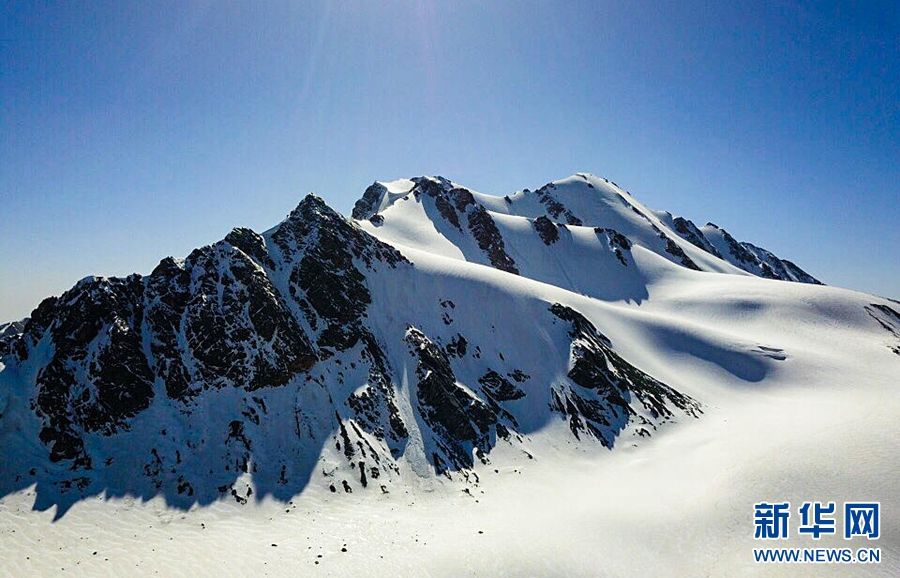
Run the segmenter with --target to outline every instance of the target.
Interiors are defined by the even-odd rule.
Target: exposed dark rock
[[[338,447],[343,449],[344,454],[348,461],[352,460],[354,456],[354,449],[350,439],[348,431],[346,426],[341,419],[339,414],[335,413],[335,417],[338,424],[341,443]]]
[[[283,252],[290,263],[296,261],[296,257],[310,251],[325,252],[339,242],[343,242],[343,247],[368,267],[372,267],[376,261],[384,263],[392,267],[409,262],[396,249],[368,235],[341,215],[329,207],[321,198],[311,194],[304,198],[272,235],[272,239]]]
[[[750,252],[724,229],[719,229],[721,232],[725,241],[728,245],[730,254],[741,263],[746,264],[755,264],[758,262],[754,255]],[[709,226],[716,227],[712,223],[708,223]]]
[[[671,255],[678,258],[681,265],[694,270],[701,270],[699,266],[691,259],[677,243],[662,231],[658,225],[654,223],[650,218],[635,206],[626,202],[623,197],[623,202],[630,206],[633,212],[649,223],[651,228],[664,243],[664,250]]]
[[[890,333],[896,338],[900,339],[900,313],[887,305],[877,304],[871,304],[864,308],[869,316],[873,319],[885,330]],[[887,346],[895,353],[900,354],[900,344]]]
[[[435,200],[436,207],[438,208],[439,213],[457,229],[462,231],[458,213],[448,199],[443,195],[438,195]]]
[[[77,467],[91,466],[81,436],[94,432],[109,435],[128,429],[129,420],[151,404],[154,380],[161,380],[169,397],[185,402],[202,391],[229,386],[251,390],[282,385],[318,360],[310,341],[269,276],[276,266],[263,238],[249,229],[234,229],[222,242],[194,251],[183,263],[167,257],[145,278],[108,279],[87,278],[60,299],[44,300],[13,345],[23,362],[46,335],[54,344],[54,356],[37,373],[33,406],[43,423],[40,438],[49,447],[51,460],[74,460]],[[308,197],[273,235],[273,242],[288,259],[293,297],[313,328],[320,326],[319,343],[342,350],[362,340],[379,378],[372,379],[385,415],[382,421],[395,441],[407,433],[392,398],[384,394],[383,355],[361,322],[370,299],[359,265],[372,268],[378,263],[392,268],[406,261],[397,251],[361,232],[314,197]],[[248,423],[260,423],[255,408],[243,412]]]
[[[226,443],[233,441],[239,442],[245,449],[249,450],[251,447],[251,443],[246,436],[243,422],[238,420],[234,420],[229,423],[228,432],[226,439]]]
[[[259,265],[269,270],[273,270],[275,266],[270,256],[266,247],[264,238],[253,230],[246,228],[235,228],[223,239],[228,243],[240,250],[250,257]]]
[[[675,230],[684,238],[697,247],[717,257],[722,257],[718,249],[707,240],[703,234],[695,224],[689,220],[677,216],[673,221]]]
[[[526,393],[495,371],[491,370],[479,379],[479,383],[484,387],[487,393],[497,401],[511,401],[525,397]]]
[[[491,427],[497,422],[497,416],[484,402],[472,396],[456,384],[456,379],[446,355],[419,330],[409,327],[405,339],[412,353],[418,360],[416,371],[418,382],[416,394],[423,420],[440,436],[439,446],[447,452],[446,457],[457,467],[472,468],[473,460],[469,448],[487,446]],[[437,471],[445,470],[443,460],[433,460]]]
[[[878,304],[871,304],[871,308],[872,307],[880,311],[894,321],[900,326],[900,313],[892,308],[886,305]]]
[[[661,240],[665,243],[664,248],[665,252],[678,258],[681,265],[694,270],[701,270],[699,266],[691,259],[677,243],[662,231],[658,225],[653,222],[650,218],[635,206],[629,203],[622,197],[622,201],[631,208],[634,213],[649,223],[651,228]]]
[[[617,258],[625,267],[629,266],[623,252],[624,250],[630,252],[632,245],[631,241],[624,235],[613,229],[596,227],[593,231],[598,235],[604,235],[607,240],[607,244],[611,250],[613,250]]]
[[[791,261],[785,259],[780,259],[781,263],[784,265],[785,269],[791,273],[798,282],[806,283],[810,284],[823,285],[821,281],[809,274]]]
[[[282,385],[298,372],[308,369],[317,360],[309,341],[264,270],[242,250],[236,250],[232,244],[225,242],[193,251],[182,266],[170,258],[161,262],[147,280],[149,305],[147,315],[151,336],[150,345],[156,373],[164,379],[169,397],[180,399],[210,387],[243,386],[250,390],[262,387]],[[269,259],[264,245],[257,245],[253,250],[262,258]],[[189,358],[195,371],[189,374],[184,362]],[[178,342],[183,330],[185,343]],[[244,235],[245,240],[254,238],[249,233]]]
[[[357,260],[366,268],[373,268],[378,261],[392,267],[408,262],[397,250],[364,233],[326,205],[319,197],[308,195],[273,234],[272,239],[285,255],[289,256],[291,293],[294,298],[300,300],[301,292],[316,314],[326,325],[316,340],[320,346],[343,350],[353,347],[365,333],[360,321],[372,299],[365,282],[365,276],[357,266]],[[317,320],[313,318],[309,320],[310,326],[318,326]]]
[[[30,319],[26,318],[22,320],[4,323],[0,323],[0,357],[7,355],[13,352],[15,348],[15,344],[23,334],[27,323]]]
[[[699,271],[700,268],[684,251],[675,241],[660,231],[659,234],[660,238],[664,240],[665,244],[665,251],[670,254],[680,259],[680,263],[687,268]]]
[[[91,277],[81,281],[58,300],[47,300],[36,310],[26,331],[38,333],[41,328],[48,332],[55,348],[53,357],[37,374],[34,408],[43,423],[39,438],[50,450],[51,461],[74,460],[77,466],[90,467],[91,461],[84,449],[81,432],[96,432],[108,435],[128,428],[128,419],[148,407],[153,396],[153,377],[142,349],[140,330],[143,319],[143,284],[140,276],[134,275],[124,279],[106,279]]]
[[[781,276],[777,275],[771,266],[767,263],[761,261],[760,265],[762,277],[770,279],[781,279]]]
[[[518,383],[523,383],[531,378],[531,376],[525,373],[521,369],[517,369],[506,374],[512,379]]]
[[[479,246],[487,255],[493,267],[511,273],[520,274],[514,261],[506,252],[504,243],[500,232],[489,213],[481,205],[477,205],[468,212],[468,220],[469,228]]]
[[[362,357],[369,362],[370,366],[368,383],[360,392],[352,394],[347,401],[350,408],[354,410],[357,422],[379,440],[385,440],[392,451],[397,451],[408,436],[408,431],[397,408],[395,392],[389,379],[384,354],[372,335],[367,330],[363,336],[365,347],[362,351]]]
[[[747,242],[743,242],[739,244],[753,255],[760,268],[764,277],[789,281],[793,281],[811,284],[822,284],[821,282],[810,275],[791,262],[786,260],[782,260],[769,251]]]
[[[450,343],[445,348],[448,355],[460,358],[464,357],[467,352],[468,342],[462,334],[458,334],[452,338]]]
[[[487,256],[492,266],[501,270],[517,274],[519,273],[514,261],[506,252],[502,236],[493,219],[485,208],[476,202],[474,196],[469,190],[453,186],[451,182],[441,177],[420,177],[412,179],[416,184],[412,192],[425,195],[434,199],[435,205],[442,217],[462,233],[464,218],[479,247]]]
[[[18,339],[14,339],[10,343],[11,348],[20,361],[27,361],[30,349],[36,347],[38,343],[46,333],[50,326],[54,321],[56,306],[58,299],[57,297],[48,297],[42,301],[32,313],[28,321],[26,322],[22,333]]]
[[[768,278],[812,284],[823,284],[819,280],[810,275],[792,262],[780,259],[769,251],[747,242],[739,242],[725,230],[712,223],[707,223],[707,226],[718,230],[728,247],[728,252],[736,261],[735,265],[751,273]]]
[[[556,187],[553,183],[549,183],[535,192],[540,202],[546,206],[548,214],[558,221],[563,215],[567,224],[576,226],[580,226],[584,223],[553,196],[552,192]]]
[[[360,474],[360,482],[363,488],[368,487],[368,481],[366,472],[365,467],[363,462],[359,462],[358,466]],[[346,549],[342,550],[346,552]],[[377,469],[373,471],[378,471]]]
[[[551,313],[570,324],[569,336],[573,339],[571,346],[571,368],[568,375],[572,382],[584,389],[585,393],[558,390],[554,408],[572,417],[574,411],[581,418],[569,422],[574,431],[588,430],[605,445],[611,446],[615,437],[635,414],[631,406],[633,395],[653,419],[664,420],[673,417],[670,405],[695,418],[701,410],[697,402],[649,376],[624,360],[612,349],[610,341],[601,333],[582,315],[576,311],[560,304],[553,304],[550,308]]]
[[[446,178],[438,176],[432,177],[418,177],[411,179],[415,184],[413,191],[434,198],[444,195],[452,189],[452,183]]]
[[[156,373],[165,383],[168,396],[174,399],[184,399],[191,391],[191,378],[183,361],[185,352],[179,339],[182,329],[182,323],[190,297],[190,274],[183,265],[169,257],[162,260],[147,279],[148,292],[156,296],[150,303],[147,312],[147,327],[150,333],[150,349]]]
[[[553,410],[568,416],[570,429],[575,437],[580,439],[583,432],[587,432],[600,442],[606,447],[612,447],[617,432],[614,425],[609,420],[610,415],[608,407],[596,400],[585,398],[570,389],[562,393],[554,388],[552,392],[553,397],[550,406]]]
[[[464,188],[452,188],[448,194],[453,201],[455,208],[461,212],[465,212],[469,206],[474,206],[476,203],[473,194],[468,190]]]
[[[0,323],[0,339],[5,339],[17,336],[23,333],[27,322],[29,321],[29,317],[22,320],[3,323]]]
[[[387,193],[387,189],[381,183],[375,182],[366,189],[362,197],[355,204],[351,214],[354,219],[361,220],[368,219],[374,216],[383,196]]]
[[[450,325],[453,321],[452,317],[446,309],[454,309],[455,305],[452,301],[446,300],[440,300],[440,305],[445,311],[441,315],[442,322],[446,325]]]
[[[540,216],[533,221],[533,226],[538,233],[545,245],[550,245],[556,242],[559,238],[559,232],[553,222],[545,216]]]

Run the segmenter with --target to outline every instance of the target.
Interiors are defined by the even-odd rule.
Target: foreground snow
[[[29,492],[7,497],[2,503],[0,551],[5,571],[14,576],[80,575],[85,576],[190,576],[215,574],[225,576],[371,575],[490,576],[823,576],[896,576],[900,559],[900,527],[896,463],[891,457],[900,451],[897,396],[885,394],[888,375],[841,386],[796,387],[778,392],[725,392],[704,418],[635,448],[624,448],[601,456],[534,445],[536,460],[519,464],[482,469],[482,489],[472,497],[449,485],[414,494],[328,496],[313,488],[286,505],[269,501],[246,506],[226,503],[187,512],[166,509],[162,503],[94,499],[77,505],[61,520],[52,524],[52,514],[29,512],[33,495]],[[882,505],[882,563],[861,569],[846,565],[756,565],[752,560],[753,538],[752,503],[762,500],[841,500],[880,498]],[[846,547],[842,539],[793,538],[778,547]]]

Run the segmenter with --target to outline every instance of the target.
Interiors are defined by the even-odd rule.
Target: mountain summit
[[[702,419],[707,376],[732,384],[761,382],[794,353],[753,333],[760,323],[791,333],[834,323],[886,339],[892,352],[900,352],[900,314],[896,303],[824,286],[797,266],[753,245],[736,241],[722,229],[650,210],[609,180],[581,174],[503,198],[480,194],[440,177],[420,177],[370,185],[347,220],[311,194],[283,221],[262,235],[242,227],[183,259],[164,258],[151,274],[114,278],[87,277],[61,296],[45,299],[24,324],[3,325],[0,335],[0,444],[4,474],[0,487],[3,495],[37,483],[37,508],[58,504],[57,515],[88,494],[162,496],[172,505],[185,508],[229,497],[243,503],[252,495],[287,500],[313,483],[338,494],[452,480],[472,486],[499,448],[504,460],[535,459],[535,442],[608,449],[653,435],[667,424]]]
[[[371,185],[354,207],[353,216],[368,232],[389,243],[424,249],[437,254],[489,265],[499,269],[557,284],[561,275],[585,269],[585,259],[607,261],[610,254],[624,267],[629,267],[627,256],[635,246],[684,267],[699,271],[739,274],[747,273],[768,278],[816,284],[820,282],[794,264],[752,244],[738,242],[724,230],[712,224],[699,228],[691,221],[647,208],[611,181],[584,172],[565,179],[550,183],[534,191],[525,190],[501,198],[473,192],[442,177],[421,177]],[[558,263],[559,267],[548,271],[548,263]],[[604,242],[591,242],[596,237]]]

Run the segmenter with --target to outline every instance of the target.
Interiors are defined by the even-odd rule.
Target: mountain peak
[[[455,184],[447,178],[440,176],[423,175],[389,182],[376,181],[366,189],[362,197],[355,203],[352,213],[353,218],[359,220],[369,219],[383,211],[396,202],[406,198],[411,194],[417,197],[422,194],[435,198],[442,196],[456,188]]]
[[[310,192],[300,202],[294,210],[290,213],[288,218],[307,218],[314,214],[326,215],[330,217],[336,216],[340,217],[342,216],[329,206],[326,201],[314,193]]]
[[[578,172],[568,177],[550,182],[535,190],[524,189],[514,194],[498,197],[475,192],[440,176],[422,176],[391,182],[374,182],[354,206],[353,217],[366,231],[387,242],[417,247],[440,254],[490,265],[511,272],[519,272],[518,262],[524,258],[540,268],[550,256],[525,256],[531,251],[523,245],[531,242],[522,237],[523,225],[535,230],[544,244],[550,246],[558,236],[548,227],[589,227],[605,235],[610,249],[618,262],[627,263],[624,252],[634,246],[643,247],[673,263],[693,270],[737,274],[747,273],[768,278],[814,283],[818,281],[788,261],[783,261],[770,252],[735,240],[725,230],[714,226],[700,229],[687,219],[647,208],[614,182],[587,172]],[[550,282],[559,271],[540,279]]]

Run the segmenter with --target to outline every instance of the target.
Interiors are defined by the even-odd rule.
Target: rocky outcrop
[[[549,183],[535,191],[539,201],[545,206],[548,213],[553,219],[558,221],[564,217],[566,224],[580,227],[583,223],[581,219],[576,216],[551,193],[556,187],[553,183]]]
[[[492,369],[479,379],[479,383],[484,387],[484,391],[492,398],[497,401],[512,401],[526,397],[526,393],[509,380]]]
[[[874,320],[886,331],[892,335],[895,341],[888,345],[889,349],[896,354],[900,356],[900,311],[894,309],[888,305],[872,303],[864,308],[868,315]]]
[[[305,313],[309,325],[318,332],[317,345],[342,351],[353,347],[365,333],[360,321],[371,299],[361,267],[371,269],[379,262],[389,267],[408,262],[397,250],[364,233],[326,205],[320,198],[309,194],[271,236],[272,241],[280,250],[290,283],[288,288],[291,296]]]
[[[720,237],[720,256],[734,265],[750,273],[767,278],[813,284],[823,284],[818,280],[790,261],[781,259],[769,251],[746,242],[739,242],[725,230],[712,223],[706,223],[704,239],[712,245],[711,237]]]
[[[556,225],[545,216],[538,216],[532,223],[534,228],[538,233],[545,245],[550,245],[556,242],[559,238],[559,233]]]
[[[697,402],[653,378],[622,359],[612,348],[611,342],[593,324],[577,311],[557,303],[550,307],[551,314],[571,325],[568,334],[571,339],[571,359],[568,378],[581,389],[554,388],[553,409],[567,415],[573,434],[588,433],[607,446],[611,446],[620,431],[636,416],[648,425],[672,418],[674,414],[670,406],[689,416],[697,417],[701,410]],[[643,415],[639,415],[635,408],[642,410]]]
[[[489,213],[482,206],[476,206],[469,213],[468,218],[469,228],[479,247],[486,253],[491,264],[497,269],[518,275],[519,271],[513,259],[508,255],[500,232]]]
[[[675,230],[685,239],[697,247],[717,257],[722,258],[722,256],[716,247],[710,243],[696,225],[689,220],[677,216],[673,221]]]
[[[603,236],[606,240],[606,244],[614,253],[623,266],[629,266],[624,254],[631,251],[632,244],[630,240],[619,232],[609,228],[605,228],[595,227],[594,232],[599,236]]]
[[[723,229],[710,222],[706,225],[719,230],[723,238],[727,245],[729,254],[740,263],[747,265],[756,264],[756,260],[753,254],[726,231]]]
[[[369,219],[377,213],[378,206],[385,194],[387,194],[387,188],[380,183],[375,182],[366,189],[362,197],[356,201],[351,214],[354,219],[360,220]]]
[[[741,245],[754,256],[759,266],[763,271],[763,276],[770,278],[812,284],[822,284],[819,280],[814,278],[792,262],[788,260],[782,260],[769,251],[744,241]]]
[[[372,368],[371,398],[377,397],[385,417],[369,412],[373,430],[387,423],[387,430],[379,433],[397,440],[407,435],[387,383],[383,352],[363,322],[370,299],[362,269],[399,266],[407,261],[394,249],[365,234],[311,195],[272,234],[272,243],[280,252],[275,260],[264,237],[248,229],[234,229],[223,241],[194,251],[183,261],[166,257],[148,277],[133,275],[124,279],[89,277],[58,298],[45,299],[19,334],[10,332],[4,341],[5,353],[15,353],[18,362],[36,364],[32,405],[42,424],[40,437],[53,461],[70,460],[78,468],[91,468],[93,461],[83,442],[86,434],[110,436],[129,429],[130,420],[150,406],[159,383],[168,398],[184,405],[184,413],[190,413],[192,400],[204,392],[236,387],[247,392],[282,386],[318,363],[320,348],[342,351],[363,343],[362,355]],[[290,291],[285,295],[271,279],[288,277]],[[52,350],[46,361],[35,353]]]
[[[113,434],[128,429],[128,419],[148,407],[153,397],[153,376],[142,347],[141,330],[144,314],[144,285],[140,276],[135,275],[122,279],[85,278],[58,299],[46,299],[35,311],[25,329],[24,353],[45,339],[53,348],[53,356],[37,373],[33,406],[42,423],[40,439],[48,448],[51,461],[72,460],[77,466],[90,468],[92,462],[85,450],[83,437],[85,433]]]
[[[439,214],[456,229],[463,233],[463,223],[493,267],[511,273],[520,274],[514,260],[508,254],[501,234],[489,212],[482,206],[476,202],[471,192],[464,188],[454,187],[452,183],[442,177],[420,177],[412,179],[415,185],[411,192],[415,196],[425,195],[433,199]]]
[[[416,396],[423,419],[437,435],[434,440],[441,453],[434,452],[432,456],[433,465],[438,472],[443,473],[450,463],[455,469],[473,467],[472,449],[490,451],[490,431],[497,422],[497,415],[488,405],[459,386],[448,359],[442,350],[418,329],[410,326],[405,337],[411,353],[417,359],[416,374],[418,380]]]
[[[700,271],[700,267],[694,262],[674,240],[660,231],[658,236],[665,242],[665,251],[679,260],[680,264],[690,269]]]
[[[316,357],[308,337],[296,321],[283,298],[274,287],[264,269],[246,253],[227,240],[195,251],[182,264],[170,258],[163,261],[147,279],[148,293],[147,326],[154,370],[164,381],[169,397],[183,400],[209,388],[242,386],[251,391],[261,387],[282,385],[299,371],[307,369],[315,363]],[[233,230],[229,238],[235,241],[252,239],[254,243],[244,245],[262,263],[271,265],[272,261],[261,239],[248,234],[238,237]]]
[[[24,320],[0,323],[0,357],[12,353],[13,349],[13,344],[18,341],[22,334],[29,319],[25,318]]]

